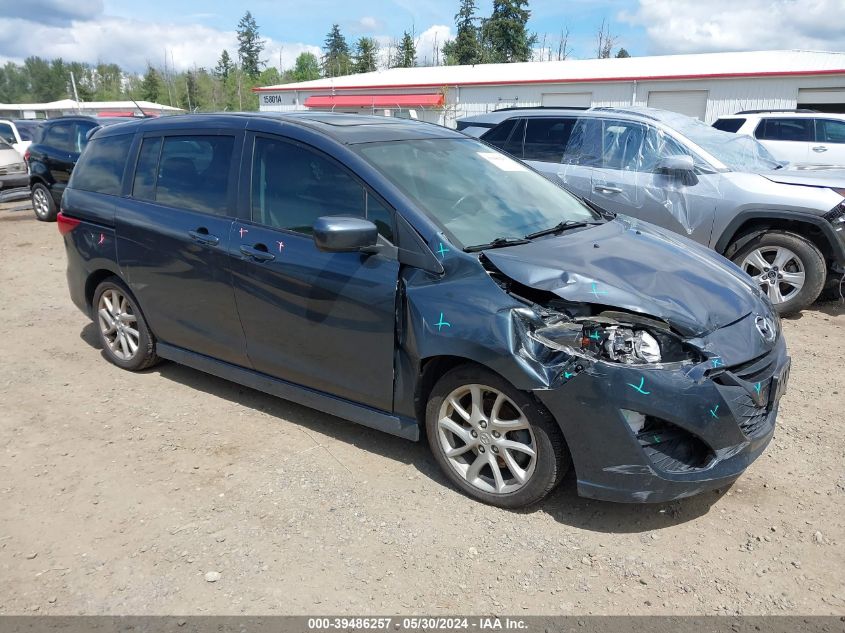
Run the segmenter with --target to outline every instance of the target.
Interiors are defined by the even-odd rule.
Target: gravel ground
[[[768,450],[732,488],[664,505],[618,505],[577,498],[571,474],[543,505],[527,513],[508,512],[478,504],[455,492],[440,475],[425,445],[406,442],[167,362],[140,375],[122,371],[101,358],[92,324],[70,303],[64,278],[65,256],[55,225],[40,224],[21,204],[0,205],[0,610],[0,614],[367,614],[417,613],[612,614],[845,614],[845,534],[842,509],[845,498],[845,440],[843,436],[845,311],[839,303],[825,303],[783,323],[794,364],[776,435]]]

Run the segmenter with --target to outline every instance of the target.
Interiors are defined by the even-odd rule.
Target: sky
[[[317,54],[333,22],[339,24],[350,43],[362,36],[373,36],[384,46],[407,30],[415,34],[419,62],[432,62],[435,48],[455,35],[454,18],[459,0],[252,0],[248,3],[214,0],[146,0],[134,2],[111,0],[0,0],[0,61],[20,62],[31,55],[92,63],[113,62],[132,72],[142,72],[150,62],[154,66],[172,65],[181,70],[193,67],[213,68],[224,47],[232,53],[237,49],[235,27],[247,8],[253,13],[266,44],[263,57],[269,65],[290,69],[297,55],[306,50]],[[794,48],[845,51],[845,36],[841,24],[845,0],[586,0],[530,0],[529,29],[556,51],[562,28],[569,31],[568,45],[572,58],[595,57],[595,32],[604,19],[617,42],[635,56],[680,53]],[[493,0],[478,0],[479,15],[490,14]]]

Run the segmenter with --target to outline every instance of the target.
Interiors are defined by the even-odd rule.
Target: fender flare
[[[732,219],[716,242],[714,249],[719,253],[724,255],[730,245],[733,244],[735,235],[742,225],[751,220],[787,220],[815,226],[823,235],[833,253],[835,260],[841,264],[845,264],[845,242],[839,238],[832,225],[822,216],[787,210],[745,210]],[[752,233],[744,237],[739,243],[740,247],[762,231],[752,231]]]

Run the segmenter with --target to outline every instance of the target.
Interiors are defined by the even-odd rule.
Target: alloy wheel
[[[439,444],[451,467],[472,486],[487,493],[502,494],[514,492],[528,483],[534,471],[537,461],[535,437],[527,418],[517,405],[499,390],[479,384],[470,384],[454,389],[444,400],[440,407],[437,426]]]
[[[49,213],[49,202],[46,194],[43,189],[37,188],[33,191],[32,198],[33,208],[36,214],[40,217],[46,217]]]
[[[132,305],[120,290],[113,288],[108,288],[100,297],[98,304],[98,318],[103,339],[113,354],[121,360],[127,361],[132,359],[138,352],[139,344],[139,332],[137,328],[137,318],[134,313]]]
[[[803,288],[805,281],[805,272],[803,263],[799,257],[791,250],[782,246],[763,246],[752,251],[742,260],[740,267],[755,280],[766,293],[773,304],[782,303],[793,299]]]

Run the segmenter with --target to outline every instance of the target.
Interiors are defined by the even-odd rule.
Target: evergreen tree
[[[457,31],[456,38],[443,46],[443,51],[447,65],[456,65],[475,64],[481,62],[481,49],[479,39],[479,30],[475,23],[477,19],[475,15],[476,5],[474,0],[462,0],[459,11],[455,16]]]
[[[396,54],[393,65],[395,67],[403,67],[407,68],[416,66],[416,48],[412,37],[406,30],[401,40],[398,45]]]
[[[259,58],[264,48],[264,44],[259,35],[258,26],[250,11],[247,11],[241,19],[237,26],[238,53],[243,74],[250,79],[254,80],[258,78],[261,72],[260,67],[265,63]]]
[[[623,46],[622,48],[620,48],[616,55],[616,58],[630,58],[631,56],[628,52]]]
[[[296,58],[293,70],[291,74],[291,80],[297,82],[314,80],[320,78],[320,64],[318,58],[313,53],[307,52],[303,52]]]
[[[149,64],[140,87],[140,91],[141,99],[146,101],[155,102],[159,99],[161,88],[161,79],[159,73]]]
[[[216,76],[225,81],[229,76],[234,68],[228,51],[224,49],[221,54],[214,72]]]
[[[368,37],[360,37],[356,44],[356,48],[352,73],[363,73],[375,71],[377,67],[378,44],[374,38]]]
[[[333,24],[332,28],[326,38],[324,45],[324,54],[322,62],[322,69],[324,77],[335,77],[349,74],[350,70],[350,54],[349,47],[337,24]]]
[[[482,24],[483,40],[487,48],[485,61],[495,63],[520,62],[530,61],[536,40],[536,35],[530,34],[526,27],[531,12],[527,9],[528,0],[494,0],[492,16]]]

